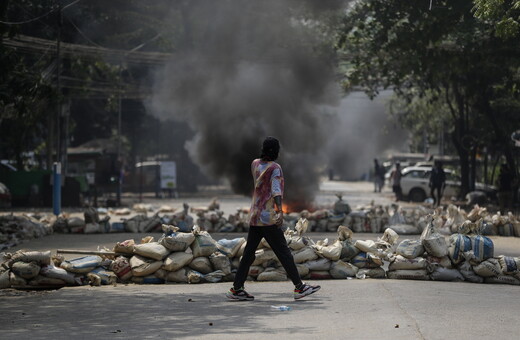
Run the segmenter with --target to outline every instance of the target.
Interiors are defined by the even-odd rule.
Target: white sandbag
[[[194,270],[191,270],[187,272],[187,282],[191,284],[201,283],[203,282],[204,274],[201,273]]]
[[[431,272],[433,272],[436,268],[440,267],[450,269],[454,268],[453,267],[453,265],[449,257],[449,256],[440,257],[436,257],[431,255],[429,255],[425,257],[425,258],[427,262],[427,269]]]
[[[51,251],[46,251],[42,252],[38,251],[27,251],[19,250],[11,256],[11,258],[8,262],[9,268],[15,263],[20,261],[28,263],[31,262],[35,262],[40,265],[47,265],[51,263]]]
[[[194,270],[203,274],[206,274],[212,272],[213,270],[210,260],[206,257],[194,257],[192,261],[190,262],[189,267]]]
[[[464,260],[463,253],[471,250],[471,240],[468,236],[461,234],[452,234],[449,239],[449,243],[448,254],[453,263],[458,264]]]
[[[486,260],[481,262],[480,264],[473,266],[473,269],[476,274],[482,277],[489,277],[503,275],[501,267],[499,263],[498,259],[492,258],[490,258]]]
[[[167,248],[160,244],[156,242],[152,242],[148,243],[135,245],[134,249],[134,253],[139,255],[159,261],[164,259],[171,252]]]
[[[129,239],[122,242],[117,242],[115,246],[114,247],[114,252],[118,253],[129,254],[133,254],[134,250],[135,242],[133,239]]]
[[[131,267],[129,261],[126,257],[122,256],[118,256],[115,260],[110,263],[109,269],[114,272],[119,279],[124,282],[130,280],[132,276],[132,272]]]
[[[164,262],[143,257],[139,255],[134,255],[130,260],[130,265],[132,269],[132,276],[147,276],[155,272],[160,269]]]
[[[372,240],[357,240],[353,245],[359,249],[363,252],[376,253],[378,252],[375,242]]]
[[[425,269],[420,269],[418,270],[399,270],[391,271],[387,272],[387,275],[388,279],[394,279],[415,280],[430,280],[428,273]]]
[[[209,256],[217,250],[216,241],[211,237],[209,233],[202,231],[196,225],[194,228],[195,241],[191,245],[194,257]]]
[[[361,252],[354,244],[356,244],[350,239],[346,239],[348,240],[341,241],[342,249],[340,257],[341,260],[345,261],[349,261],[354,257]]]
[[[276,256],[273,250],[265,249],[260,249],[255,251],[255,260],[254,260],[252,265],[260,265],[265,262],[271,260],[276,259]]]
[[[27,280],[34,278],[39,274],[41,267],[35,263],[31,262],[31,263],[22,262],[21,261],[14,263],[11,268],[11,271],[17,275]]]
[[[505,275],[498,275],[500,276],[492,277],[486,277],[484,280],[485,283],[502,284],[516,285],[520,285],[520,280],[514,277],[515,276]]]
[[[40,287],[62,287],[66,285],[66,282],[60,279],[47,277],[40,275],[39,275],[27,282],[29,286]]]
[[[399,237],[399,236],[396,231],[390,228],[387,228],[383,234],[383,235],[380,240],[389,243],[390,245],[394,245],[397,241]]]
[[[318,254],[330,260],[335,261],[339,260],[341,256],[342,249],[342,245],[341,241],[337,240],[332,245],[324,246],[314,246]]]
[[[437,267],[430,275],[432,280],[441,281],[464,281],[464,276],[456,269],[450,269],[441,267]]]
[[[75,276],[71,273],[67,272],[65,269],[57,267],[56,268],[53,264],[41,267],[40,274],[46,277],[52,278],[59,279],[65,282],[70,285],[75,285],[76,281]]]
[[[185,252],[174,252],[167,256],[163,264],[162,269],[169,271],[176,271],[184,267],[190,263],[193,259],[193,254]]]
[[[173,272],[163,270],[159,270],[154,274],[158,277],[161,278],[166,281],[164,282],[184,283],[188,283],[187,270],[186,268],[182,268],[178,270]]]
[[[512,257],[500,255],[498,258],[499,263],[501,267],[502,272],[505,274],[512,275],[519,272],[520,266],[520,258],[518,257]]]
[[[60,266],[62,268],[69,272],[76,273],[87,273],[91,271],[95,268],[99,266],[103,260],[100,256],[92,255],[90,256],[86,256],[66,261],[62,262]]]
[[[11,272],[10,272],[9,276],[10,282],[11,287],[23,287],[27,285],[27,281],[21,277]]]
[[[469,261],[465,261],[460,264],[458,269],[466,281],[474,283],[482,283],[484,282],[484,278],[476,274],[473,269]]]
[[[180,229],[174,226],[162,224],[162,228],[164,235],[160,240],[161,244],[171,251],[177,251],[184,252],[187,248],[191,246],[195,239],[195,235],[193,233],[179,232],[177,231]]]
[[[203,281],[205,282],[212,283],[216,283],[222,281],[222,280],[226,275],[223,271],[219,270],[216,270],[216,271],[206,274],[203,277]]]
[[[255,278],[261,273],[265,270],[264,267],[260,266],[250,266],[248,274],[248,276]]]
[[[293,253],[293,255],[295,263],[303,263],[309,261],[314,260],[318,258],[318,255],[313,248],[308,246],[308,247],[303,248]]]
[[[347,226],[342,226],[344,225],[340,226],[339,226],[337,230],[338,235],[338,239],[341,241],[350,240],[352,239],[353,233]]]
[[[474,256],[473,261],[480,262],[494,256],[494,247],[493,243],[491,239],[485,236],[480,235],[471,236],[472,244],[472,252]]]
[[[329,271],[332,263],[328,258],[319,258],[319,259],[308,261],[303,264],[308,267],[310,271]]]
[[[266,268],[266,270],[259,274],[257,278],[257,281],[285,281],[287,280],[287,276],[285,272],[285,271],[279,269],[273,268],[269,267],[271,268]]]
[[[401,241],[398,246],[396,250],[396,254],[401,255],[406,258],[415,258],[422,255],[424,252],[424,248],[421,241],[419,240],[414,240],[406,239],[402,241]]]
[[[437,232],[434,227],[434,223],[430,223],[428,227],[424,230],[421,236],[422,243],[424,248],[428,254],[438,257],[443,257],[448,255],[448,248],[446,242],[445,237]]]
[[[329,271],[329,272],[333,279],[345,279],[349,277],[354,277],[358,271],[358,267],[355,266],[349,263],[342,261],[336,261],[331,264],[331,267]]]
[[[300,276],[302,278],[306,277],[309,273],[310,271],[308,267],[303,264],[296,264],[297,269]]]
[[[235,257],[242,245],[242,244],[246,242],[246,238],[240,237],[242,238],[237,238],[229,240],[225,239],[218,240],[217,243],[217,247],[219,251],[230,258],[231,258]]]
[[[389,266],[389,271],[402,270],[410,270],[425,269],[427,265],[426,259],[422,257],[418,257],[410,259],[406,258],[401,255],[396,255],[393,259]]]
[[[83,228],[83,232],[86,234],[90,234],[101,233],[103,232],[103,228],[101,224],[95,223],[87,223]]]
[[[239,263],[240,263],[240,259],[237,257],[236,257],[231,260],[231,268],[234,269],[238,269]]]
[[[374,268],[379,267],[383,265],[383,261],[378,257],[370,253],[361,252],[349,261],[349,262],[359,268]]]
[[[391,228],[399,235],[415,235],[420,234],[421,231],[415,226],[414,225],[404,224],[398,224],[394,225],[391,225]]]
[[[226,255],[218,253],[214,253],[216,254],[212,254],[209,258],[212,265],[215,270],[216,271],[220,271],[224,273],[224,276],[231,273],[231,264],[229,259]]]
[[[367,277],[370,278],[379,279],[386,278],[386,274],[385,270],[381,267],[376,267],[378,268],[367,268],[359,269],[358,274],[357,272],[356,277],[360,277],[363,278]]]
[[[309,279],[314,280],[321,280],[332,279],[332,277],[329,272],[330,271],[313,271],[311,270],[308,275]]]
[[[3,289],[11,287],[10,278],[10,271],[8,270],[1,273],[0,274],[0,289]]]
[[[111,285],[116,283],[117,281],[117,277],[115,273],[106,269],[102,267],[98,267],[93,270],[90,273],[94,274],[100,277],[102,286],[103,285]]]

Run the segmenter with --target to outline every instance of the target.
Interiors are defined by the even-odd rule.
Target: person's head
[[[434,165],[435,167],[440,169],[443,166],[442,161],[438,160],[435,160]]]
[[[400,167],[400,163],[398,162],[397,163],[396,161],[395,166],[398,170]]]
[[[374,159],[374,164],[377,165],[378,165],[378,160],[376,159]]]
[[[269,136],[263,142],[260,156],[262,160],[269,161],[275,161],[278,157],[279,152],[280,148],[280,144],[278,140],[276,138]]]

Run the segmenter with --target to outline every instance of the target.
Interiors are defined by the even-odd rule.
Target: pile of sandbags
[[[52,233],[52,228],[45,224],[41,223],[36,219],[30,216],[24,215],[25,216],[5,215],[0,216],[0,250],[9,248],[21,243],[26,240],[43,237]]]

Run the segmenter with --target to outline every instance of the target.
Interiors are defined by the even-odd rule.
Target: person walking
[[[274,161],[278,158],[280,147],[279,141],[273,137],[268,137],[263,141],[260,158],[253,160],[251,167],[254,183],[254,191],[249,216],[249,227],[246,246],[237,270],[232,288],[226,293],[226,297],[232,300],[254,300],[254,296],[245,291],[244,286],[250,267],[255,259],[255,252],[261,240],[265,238],[284,268],[288,276],[294,285],[294,299],[297,300],[316,292],[322,287],[318,285],[314,286],[302,282],[292,255],[281,227],[283,220],[282,200],[284,191],[284,179],[281,166]]]
[[[512,205],[514,181],[513,175],[509,168],[507,163],[503,163],[501,166],[499,175],[498,180],[498,197],[500,209],[501,213],[505,215],[508,210],[511,209]]]
[[[395,165],[395,169],[391,172],[390,180],[392,184],[392,189],[395,194],[396,198],[396,202],[397,201],[403,200],[402,199],[401,176],[402,177],[400,164],[398,161]]]
[[[379,164],[378,160],[374,158],[374,192],[381,192],[384,184],[384,177],[385,171],[383,166]]]
[[[441,201],[444,190],[446,183],[446,175],[443,169],[442,161],[435,161],[430,174],[429,184],[430,188],[430,194],[434,201],[434,206],[439,206]],[[438,194],[435,197],[435,191]]]

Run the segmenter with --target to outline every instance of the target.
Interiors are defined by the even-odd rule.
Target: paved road
[[[182,284],[162,285],[124,285],[96,287],[67,287],[57,291],[29,292],[0,290],[0,339],[265,339],[273,338],[296,339],[518,339],[520,306],[516,301],[520,291],[520,286],[422,281],[354,279],[340,280],[312,281],[323,286],[321,291],[305,300],[293,302],[290,282],[247,282],[247,289],[256,296],[255,302],[228,302],[222,294],[231,286],[227,283],[191,285]],[[115,242],[129,238],[139,239],[140,234],[105,234],[101,235],[54,235],[38,240],[33,240],[11,250],[22,248],[36,250],[66,248],[95,249],[99,246],[112,247]],[[318,200],[333,202],[335,190],[340,186],[351,204],[366,204],[373,199],[390,200],[392,195],[373,194],[370,184],[335,183],[331,188],[321,191]],[[495,254],[520,255],[520,238],[493,237],[495,244]],[[247,198],[232,197],[221,199],[229,209],[247,202]],[[314,239],[335,238],[334,233],[311,234]],[[293,307],[291,311],[272,310],[271,305],[285,305]],[[355,239],[375,239],[378,234],[356,234]],[[232,238],[238,234],[214,234],[215,238]],[[200,203],[209,202],[201,198]]]

